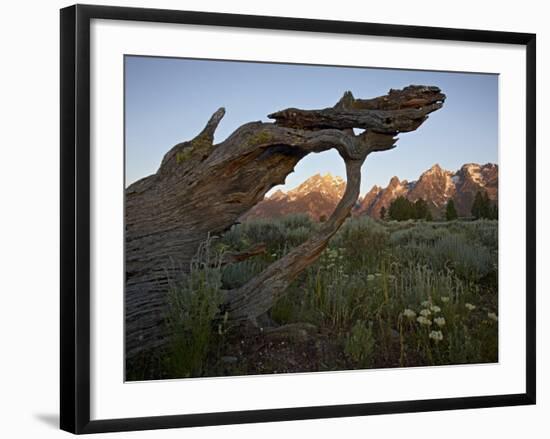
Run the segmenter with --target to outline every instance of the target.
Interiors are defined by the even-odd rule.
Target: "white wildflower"
[[[429,335],[429,339],[430,338],[437,342],[443,340],[443,333],[440,331],[431,331]]]
[[[443,327],[446,323],[445,318],[443,317],[436,317],[438,318],[434,318],[434,322],[438,325],[436,326]]]
[[[373,274],[369,274],[368,276],[367,274],[367,281],[373,281],[375,277]]]
[[[465,306],[469,311],[473,311],[476,307],[476,306],[470,303],[466,303]]]
[[[426,317],[430,315],[431,313],[430,309],[424,309],[420,311],[420,315]]]
[[[496,322],[498,321],[498,316],[493,312],[488,312],[487,317],[488,315],[488,318]]]
[[[450,299],[448,296],[442,296],[441,298],[441,302],[446,303],[448,303]]]
[[[441,310],[442,309],[438,306],[434,305],[433,304],[430,308],[431,311],[435,313],[439,313]]]
[[[417,319],[417,322],[422,325],[429,326],[433,325],[432,324],[432,321],[423,316],[419,316]]]
[[[378,277],[382,276],[382,274],[380,273],[375,273],[375,276]]]
[[[421,303],[422,306],[427,308],[428,307],[432,304],[431,303],[429,300],[426,300],[422,302]]]
[[[410,309],[406,309],[403,311],[403,315],[408,318],[410,319],[414,319],[416,316],[416,312]]]

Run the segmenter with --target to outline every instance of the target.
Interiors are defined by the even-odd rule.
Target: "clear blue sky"
[[[215,143],[220,142],[243,123],[260,120],[268,121],[267,114],[289,107],[315,109],[333,106],[347,89],[359,98],[370,98],[385,94],[391,88],[401,88],[410,84],[433,85],[440,87],[447,97],[444,107],[435,113],[416,131],[399,135],[398,146],[394,150],[370,154],[363,167],[362,194],[375,184],[386,186],[391,177],[396,175],[403,179],[413,180],[436,162],[448,170],[457,170],[463,163],[475,162],[479,163],[498,162],[498,75],[438,72],[236,62],[126,56],[125,82],[126,138],[126,182],[129,184],[156,171],[164,154],[175,144],[192,138],[199,133],[210,116],[219,107],[226,107],[226,114],[216,132]],[[316,173],[331,173],[345,178],[344,164],[333,149],[320,154],[310,154],[298,164],[295,171],[287,177],[285,189],[294,187]]]

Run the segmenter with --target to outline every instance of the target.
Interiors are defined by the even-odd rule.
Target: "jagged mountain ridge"
[[[368,215],[379,219],[382,206],[387,210],[393,200],[399,196],[403,196],[414,202],[421,197],[427,202],[435,218],[441,216],[449,199],[453,198],[459,216],[469,216],[473,200],[477,192],[485,190],[492,201],[498,201],[498,165],[491,163],[484,164],[468,163],[455,172],[446,170],[436,164],[426,171],[415,181],[400,180],[397,176],[392,177],[385,188],[376,185],[359,199],[353,215]],[[322,175],[316,174],[295,188],[287,192],[278,190],[249,211],[243,218],[268,218],[282,216],[292,213],[306,213],[316,220],[330,216],[345,190],[345,180],[328,174]]]
[[[341,177],[333,176],[329,173],[324,175],[317,174],[311,177],[297,187],[285,193],[281,189],[277,191],[252,208],[245,216],[246,219],[253,218],[268,218],[287,215],[293,213],[306,213],[316,220],[329,216],[332,212],[345,191],[346,183]]]
[[[491,163],[481,165],[474,163],[467,163],[455,172],[448,171],[436,164],[422,174],[418,180],[411,182],[401,181],[396,177],[392,178],[388,187],[382,188],[375,186],[361,199],[357,211],[378,218],[382,207],[388,208],[391,203],[397,196],[401,195],[412,201],[422,198],[427,201],[428,205],[435,216],[441,216],[448,200],[453,199],[459,216],[469,216],[476,192],[485,190],[492,201],[498,201],[498,165]]]

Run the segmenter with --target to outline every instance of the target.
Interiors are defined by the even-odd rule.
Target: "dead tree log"
[[[163,343],[163,313],[168,285],[189,270],[189,263],[200,245],[209,234],[219,234],[231,227],[237,219],[258,203],[273,186],[284,183],[286,177],[300,160],[308,154],[335,148],[346,163],[347,181],[346,190],[333,214],[314,236],[273,264],[241,288],[226,292],[226,305],[233,321],[252,320],[269,309],[297,275],[315,261],[349,214],[359,195],[361,167],[369,152],[386,150],[394,147],[397,133],[415,130],[426,120],[429,113],[441,108],[445,97],[437,87],[409,86],[402,90],[391,90],[388,95],[368,100],[355,99],[348,91],[333,108],[318,110],[289,109],[270,115],[276,123],[251,122],[240,127],[221,143],[213,144],[214,133],[225,112],[223,108],[216,111],[200,134],[191,141],[180,143],[167,152],[157,172],[130,185],[126,190],[126,286],[125,297],[127,358]],[[366,129],[361,135],[353,135],[353,128]]]

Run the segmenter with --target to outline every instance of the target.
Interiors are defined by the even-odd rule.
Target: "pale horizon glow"
[[[370,154],[362,168],[361,194],[368,192],[373,185],[385,187],[393,176],[410,182],[418,179],[422,173],[437,163],[444,169],[455,172],[466,163],[498,163],[498,74],[439,72],[372,68],[300,65],[155,57],[125,56],[126,186],[157,171],[165,153],[176,144],[193,138],[200,132],[213,112],[221,106],[227,109],[214,137],[218,144],[242,124],[259,119],[268,123],[267,114],[289,107],[313,109],[333,106],[348,89],[357,98],[370,98],[386,94],[390,88],[401,88],[411,84],[436,85],[448,96],[443,108],[436,112],[415,132],[400,134],[396,149]],[[298,163],[294,172],[288,175],[284,184],[272,188],[269,194],[279,189],[287,192],[317,173],[346,178],[344,163],[334,149],[318,154],[310,154]]]

